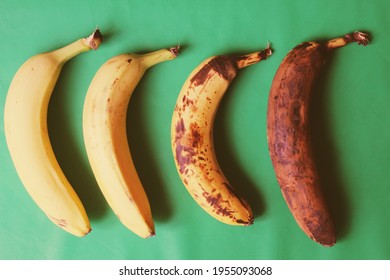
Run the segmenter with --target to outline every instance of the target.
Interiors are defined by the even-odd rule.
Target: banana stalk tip
[[[273,53],[273,48],[272,50],[270,41],[267,41],[267,45],[265,49],[263,50],[265,58],[264,59],[272,55]]]
[[[352,40],[350,41],[357,42],[359,46],[360,45],[366,46],[370,41],[369,38],[369,34],[367,33],[362,32],[358,31],[356,31],[351,34],[347,34],[346,37],[347,40]]]
[[[96,28],[92,34],[88,37],[86,39],[87,43],[91,49],[96,50],[98,49],[100,45],[103,40],[103,37],[99,29],[100,28]]]
[[[180,51],[180,44],[179,44],[174,47],[172,47],[169,49],[170,51],[175,57],[179,55]]]

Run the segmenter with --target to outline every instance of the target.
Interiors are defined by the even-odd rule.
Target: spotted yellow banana
[[[130,149],[128,143],[126,127],[126,115],[130,99],[135,88],[147,69],[161,62],[173,59],[177,56],[179,48],[168,48],[145,54],[124,54],[113,57],[103,64],[95,75],[89,87],[85,100],[83,116],[83,127],[84,139],[88,157],[99,187],[108,203],[121,222],[129,229],[144,239],[155,235],[155,228],[147,195],[142,185],[133,162]]]
[[[250,207],[244,199],[240,198],[223,173],[217,160],[213,143],[213,126],[216,113],[221,100],[226,91],[240,69],[265,59],[273,53],[269,46],[265,50],[241,56],[214,56],[207,59],[194,69],[185,82],[179,94],[173,113],[171,127],[171,141],[174,160],[181,180],[195,201],[210,215],[221,222],[233,225],[251,225],[253,221],[253,215]]]

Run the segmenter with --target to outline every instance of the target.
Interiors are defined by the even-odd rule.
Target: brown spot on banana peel
[[[195,123],[190,123],[190,136],[186,137],[187,144],[181,143],[181,139],[185,137],[186,128],[185,127],[184,121],[181,117],[175,127],[176,133],[175,139],[176,147],[176,160],[179,166],[179,172],[184,173],[188,164],[195,164],[199,158],[198,154],[197,149],[200,144],[202,140],[202,135],[199,131],[199,126]]]
[[[226,205],[226,202],[228,201],[223,201],[222,195],[219,193],[214,194],[210,194],[206,192],[204,192],[203,195],[209,205],[213,207],[218,215],[227,216],[231,218],[234,218],[233,214],[235,213],[235,210],[234,210],[222,205]]]
[[[224,55],[216,56],[212,59],[197,73],[191,78],[191,83],[195,86],[204,84],[210,77],[212,72],[216,72],[217,73],[226,80],[230,82],[234,79],[239,69],[246,67],[253,64],[257,63],[262,60],[266,60],[270,56],[272,55],[272,49],[269,43],[266,49],[246,55],[236,56],[230,56]]]
[[[313,84],[323,65],[330,50],[340,47],[352,42],[364,45],[368,44],[368,35],[360,32],[355,32],[339,38],[333,39],[323,43],[311,42],[302,43],[294,48],[283,60],[275,75],[270,92],[267,116],[267,133],[270,155],[277,179],[286,202],[295,219],[304,232],[315,241],[325,246],[333,246],[336,241],[336,234],[333,220],[321,191],[320,181],[313,157],[310,144],[308,116],[310,96]]]
[[[218,192],[215,191],[218,189],[212,188],[211,194],[203,189],[203,193],[202,195],[206,200],[209,205],[213,207],[216,214],[219,215],[228,217],[232,220],[239,224],[246,226],[252,225],[254,220],[253,216],[250,217],[249,220],[242,220],[235,217],[236,212],[237,211],[227,206],[229,201],[223,199],[222,195]],[[248,207],[247,202],[239,197],[234,191],[232,187],[227,183],[222,183],[222,185],[228,189],[232,196],[236,196],[240,200],[242,204]]]
[[[52,216],[49,216],[50,219],[56,224],[61,227],[66,228],[68,225],[68,223],[66,219],[62,218],[56,218]]]
[[[237,72],[238,68],[233,58],[229,56],[217,56],[212,59],[198,72],[191,78],[191,82],[194,86],[203,85],[211,76],[215,72],[217,73],[227,81],[231,81],[235,76]]]

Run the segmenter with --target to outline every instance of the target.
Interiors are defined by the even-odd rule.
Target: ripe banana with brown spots
[[[185,82],[178,97],[172,118],[171,129],[171,142],[175,163],[181,180],[195,201],[209,214],[221,222],[233,225],[251,225],[253,221],[253,216],[250,206],[241,198],[236,193],[224,175],[217,161],[213,143],[213,126],[216,113],[221,100],[226,91],[240,69],[265,59],[273,53],[269,46],[262,51],[240,56],[214,56],[207,59],[194,69]]]
[[[267,118],[267,134],[270,154],[278,182],[285,200],[296,221],[303,231],[313,240],[325,246],[333,246],[336,242],[336,236],[334,223],[321,191],[320,181],[313,157],[310,142],[308,110],[313,85],[323,66],[330,51],[353,42],[364,45],[369,44],[368,35],[361,32],[355,32],[338,38],[321,43],[317,42],[306,42],[299,45],[289,52],[280,65],[274,77],[269,96]]]
[[[85,100],[83,114],[83,133],[87,155],[98,184],[106,200],[111,208],[123,225],[142,238],[147,238],[155,235],[155,227],[148,198],[136,170],[128,144],[126,119],[129,102],[136,87],[148,69],[160,63],[170,60],[175,59],[179,51],[178,47],[167,49],[161,49],[153,52],[142,54],[123,54],[112,57],[103,64],[96,73],[89,87]]]

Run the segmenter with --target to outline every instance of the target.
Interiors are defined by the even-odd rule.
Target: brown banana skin
[[[284,198],[297,223],[310,238],[324,246],[330,247],[336,243],[336,232],[332,217],[321,190],[321,183],[311,149],[309,127],[309,106],[313,85],[325,62],[329,52],[333,49],[344,46],[349,43],[354,42],[365,45],[368,43],[368,35],[361,32],[355,32],[338,38],[321,43],[317,42],[306,42],[299,45],[289,52],[282,62],[274,77],[269,96],[267,115],[267,136],[270,155],[274,170]]]

